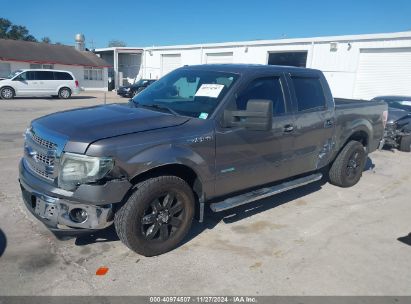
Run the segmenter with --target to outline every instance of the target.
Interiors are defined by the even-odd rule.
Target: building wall
[[[64,70],[72,72],[75,77],[79,82],[81,89],[87,91],[106,91],[108,90],[107,86],[108,82],[108,69],[103,67],[103,80],[84,80],[84,66],[74,66],[68,65],[54,64],[54,70]],[[30,63],[23,62],[7,61],[0,61],[0,62],[5,63],[9,63],[11,72],[20,69],[30,69]]]
[[[202,64],[206,63],[206,53],[233,52],[233,63],[243,63],[268,64],[268,56],[270,52],[291,51],[307,51],[307,67],[322,70],[329,83],[334,96],[345,98],[356,98],[355,93],[355,87],[361,49],[376,49],[384,48],[388,49],[397,48],[411,47],[411,34],[410,37],[389,38],[366,40],[365,38],[356,40],[333,40],[337,43],[337,51],[330,50],[330,43],[333,41],[310,41],[290,43],[278,43],[258,45],[262,42],[255,42],[255,44],[241,45],[220,44],[214,47],[209,45],[205,46],[194,46],[189,48],[179,47],[145,49],[142,70],[142,76],[145,78],[157,79],[161,77],[161,54],[181,54],[181,65],[187,65]]]

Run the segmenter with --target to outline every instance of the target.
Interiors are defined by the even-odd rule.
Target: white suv
[[[78,94],[80,90],[78,81],[77,81],[72,73],[68,71],[43,69],[24,69],[22,70],[18,70],[14,72],[6,79],[0,81],[0,97],[3,99],[11,99],[15,97],[25,97],[29,96],[33,97],[40,96],[58,96],[59,98],[66,99],[70,98],[72,94]]]

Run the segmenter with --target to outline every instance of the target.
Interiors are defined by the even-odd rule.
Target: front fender
[[[133,178],[138,175],[157,167],[170,164],[181,164],[190,167],[201,178],[207,175],[207,164],[203,157],[202,157],[197,153],[185,147],[172,145],[173,144],[166,144],[149,148],[140,152],[127,161],[127,165],[133,166],[130,176]]]
[[[148,148],[139,152],[128,160],[124,165],[128,172],[129,178],[131,180],[142,174],[146,173],[154,169],[169,165],[183,165],[194,171],[202,187],[202,191],[208,196],[214,194],[214,161],[209,160],[214,157],[204,150],[200,149],[196,151],[188,146],[184,146],[173,144],[162,144],[157,146]]]

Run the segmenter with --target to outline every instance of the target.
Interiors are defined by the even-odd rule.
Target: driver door
[[[216,130],[216,174],[215,195],[218,196],[272,182],[287,177],[289,161],[293,146],[293,136],[292,127],[294,118],[291,112],[290,99],[287,83],[283,75],[279,73],[251,79],[243,88],[240,93],[232,102],[228,104],[227,109],[234,110],[245,110],[249,99],[265,99],[273,101],[273,114],[272,129],[268,131],[252,130],[241,127],[232,127],[226,128],[218,126]]]
[[[18,96],[27,96],[35,94],[36,90],[35,89],[36,83],[35,76],[35,72],[33,71],[26,71],[17,76],[13,79],[13,86],[15,89],[17,97]]]

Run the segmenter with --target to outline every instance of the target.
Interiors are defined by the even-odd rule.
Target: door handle
[[[294,126],[290,124],[286,125],[285,124],[283,131],[286,133],[290,133],[294,131]]]
[[[333,126],[334,124],[333,120],[329,119],[327,120],[326,120],[324,124],[324,128],[329,128]]]

